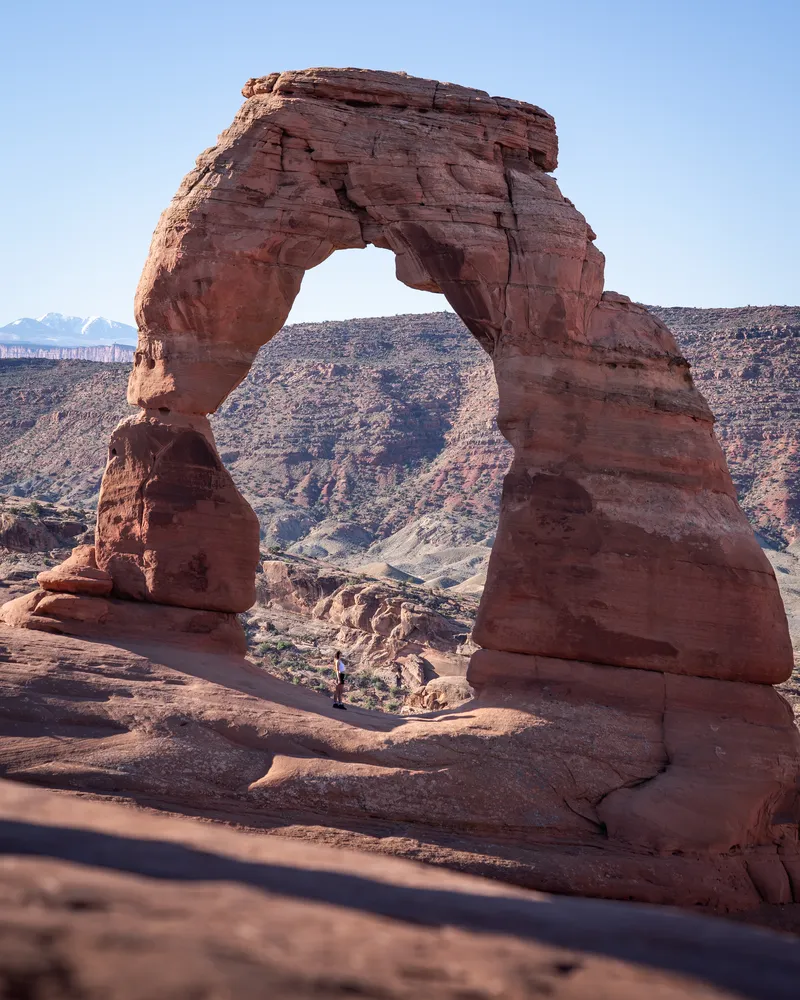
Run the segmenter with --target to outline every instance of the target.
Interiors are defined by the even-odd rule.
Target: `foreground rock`
[[[711,919],[627,905],[555,898],[507,889],[487,880],[446,873],[403,862],[240,833],[205,824],[165,819],[24,788],[0,783],[0,992],[5,996],[76,1000],[214,996],[296,998],[356,996],[391,998],[505,997],[512,1000],[541,995],[566,1000],[639,1000],[644,996],[668,1000],[788,1000],[796,995],[800,958],[793,940]]]
[[[94,545],[77,546],[68,558],[52,570],[47,570],[38,574],[37,580],[42,589],[53,592],[102,597],[109,596],[113,588],[113,579],[110,574],[97,568]]]
[[[63,788],[124,796],[198,814],[212,812],[251,826],[282,828],[291,834],[420,859],[548,891],[739,910],[798,898],[797,817],[781,792],[792,777],[798,736],[789,709],[770,688],[539,659],[539,676],[523,691],[484,697],[457,710],[402,718],[358,709],[335,712],[328,699],[276,679],[237,656],[142,639],[111,645],[29,630],[0,628],[0,768],[6,777]]]

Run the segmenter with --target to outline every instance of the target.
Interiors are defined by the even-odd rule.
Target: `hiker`
[[[334,692],[333,707],[346,711],[346,706],[343,704],[342,699],[346,678],[346,664],[342,657],[341,652],[336,651],[334,661],[334,669],[336,677],[336,686]]]

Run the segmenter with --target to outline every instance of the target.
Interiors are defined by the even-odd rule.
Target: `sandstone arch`
[[[128,397],[144,414],[116,432],[100,505],[97,563],[112,573],[118,595],[223,612],[244,611],[252,602],[257,543],[255,520],[218,463],[206,417],[246,375],[256,351],[283,326],[305,272],[339,249],[375,245],[395,251],[399,279],[414,287],[442,292],[493,359],[500,393],[499,426],[515,448],[476,638],[487,649],[738,680],[777,682],[791,670],[791,648],[774,576],[739,508],[708,409],[666,327],[622,296],[603,292],[603,259],[590,228],[549,174],[557,164],[554,120],[539,108],[460,87],[393,74],[354,70],[309,70],[248,81],[244,106],[216,146],[203,154],[159,222],[136,298],[140,339]],[[486,656],[473,668],[475,682],[504,675],[508,665]]]
[[[499,424],[514,449],[478,623],[469,679],[481,692],[473,714],[436,719],[436,739],[426,723],[408,723],[397,738],[377,729],[351,735],[315,703],[304,716],[234,702],[225,688],[216,721],[250,710],[247,740],[258,730],[268,765],[242,794],[249,805],[358,818],[363,814],[465,837],[483,835],[527,852],[515,877],[500,850],[502,875],[554,891],[733,907],[800,899],[800,741],[789,708],[770,685],[789,676],[793,658],[776,580],[739,508],[707,407],[668,329],[629,299],[602,290],[603,260],[585,220],[548,176],[557,161],[554,122],[540,109],[467,89],[393,74],[327,69],[273,75],[247,83],[244,106],[217,146],[203,154],[159,223],[136,299],[140,339],[128,397],[142,411],[114,430],[102,485],[96,542],[39,579],[44,589],[3,606],[4,624],[81,635],[132,635],[200,633],[230,647],[241,637],[233,614],[252,604],[259,524],[219,460],[207,416],[245,375],[257,349],[281,327],[305,271],[339,248],[377,244],[395,251],[399,278],[416,287],[442,290],[493,359],[500,395]],[[150,750],[129,766],[134,789],[149,783]],[[194,773],[207,745],[201,741],[180,781]],[[242,669],[236,657],[221,658],[212,670]],[[116,713],[119,699],[108,697],[97,712]],[[165,663],[188,656],[161,650]]]

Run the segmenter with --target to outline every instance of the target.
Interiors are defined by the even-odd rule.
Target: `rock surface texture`
[[[159,626],[154,615],[151,636],[109,644],[31,630],[0,627],[0,775],[20,781],[128,799],[298,837],[420,860],[545,891],[738,911],[800,899],[800,867],[796,851],[797,815],[786,792],[796,775],[796,731],[788,708],[768,686],[662,676],[653,672],[537,658],[537,682],[515,691],[486,689],[479,700],[434,714],[399,716],[350,707],[346,714],[333,709],[330,699],[268,675],[238,655],[153,642]]]
[[[800,959],[792,939],[702,917],[605,902],[554,898],[405,862],[227,830],[217,826],[139,814],[112,805],[82,802],[5,782],[0,784],[0,994],[9,997],[46,997],[50,1000],[139,1000],[143,997],[272,997],[278,1000],[323,1000],[351,995],[389,1000],[505,997],[511,1000],[542,996],[560,1000],[787,1000],[796,996]]]
[[[338,649],[347,650],[348,662],[361,662],[372,667],[399,668],[408,657],[424,660],[439,673],[462,675],[466,673],[469,656],[474,647],[467,647],[468,629],[463,623],[447,618],[415,601],[412,596],[399,594],[395,589],[375,580],[352,579],[330,567],[327,572],[322,572],[299,560],[285,559],[264,561],[258,583],[258,597],[269,607],[278,607],[324,621],[339,628],[332,644]],[[425,683],[424,671],[418,683]]]
[[[5,623],[52,631],[123,630],[124,606],[144,611],[191,616],[178,631],[191,632],[199,615],[224,631],[231,616],[252,604],[258,551],[258,521],[224,469],[207,418],[247,374],[256,353],[283,325],[305,272],[339,249],[375,245],[395,251],[399,279],[416,288],[443,293],[492,360],[499,393],[498,427],[514,449],[474,638],[479,647],[467,677],[480,699],[436,723],[416,722],[397,732],[347,734],[334,752],[323,737],[309,743],[309,716],[260,716],[264,736],[237,730],[228,776],[214,735],[201,738],[213,761],[170,778],[157,753],[120,767],[116,782],[148,782],[152,766],[168,800],[201,782],[230,783],[244,796],[238,759],[258,745],[246,790],[254,804],[352,820],[360,816],[509,839],[520,849],[540,851],[533,883],[566,891],[691,903],[699,893],[724,909],[800,898],[797,783],[800,743],[788,707],[770,685],[790,676],[793,655],[775,577],[740,508],[707,408],[668,329],[644,308],[603,289],[603,260],[588,224],[549,176],[556,164],[555,122],[536,107],[447,84],[394,74],[325,69],[276,74],[247,83],[244,106],[216,146],[202,155],[159,223],[136,298],[140,338],[127,398],[142,411],[114,431],[99,502],[95,564],[114,580],[111,598],[39,592],[5,607]],[[83,783],[98,744],[77,750]],[[345,627],[359,611],[332,607]],[[135,745],[120,734],[111,755]],[[125,727],[136,714],[125,701]]]

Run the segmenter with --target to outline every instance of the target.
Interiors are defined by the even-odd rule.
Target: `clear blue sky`
[[[196,157],[227,126],[241,103],[240,88],[249,76],[324,64],[395,70],[465,84],[538,104],[556,116],[562,162],[556,175],[563,190],[587,216],[607,257],[607,286],[641,301],[666,305],[799,304],[800,290],[797,242],[800,231],[800,57],[800,0],[596,0],[404,0],[396,3],[167,0],[45,0],[5,4],[0,49],[0,225],[0,323],[51,310],[131,321],[133,294],[156,219]],[[291,319],[312,320],[444,308],[443,298],[410,291],[395,281],[388,251],[341,252],[308,274]]]

